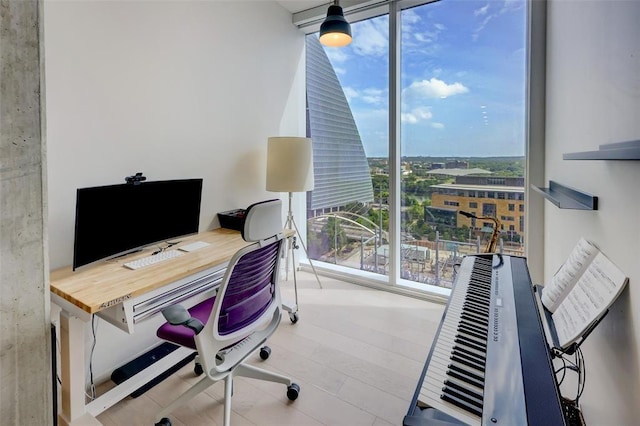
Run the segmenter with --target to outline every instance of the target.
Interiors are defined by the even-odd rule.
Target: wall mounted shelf
[[[549,188],[540,188],[531,184],[532,189],[541,194],[559,208],[564,209],[593,210],[597,210],[597,197],[577,190],[563,185],[553,181],[549,181]]]
[[[621,142],[600,145],[598,151],[590,151],[570,153],[563,154],[563,159],[566,160],[640,160],[640,140],[635,141]]]

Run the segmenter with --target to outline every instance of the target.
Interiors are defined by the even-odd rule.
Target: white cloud
[[[363,128],[369,130],[382,124],[384,126],[388,119],[389,113],[387,109],[374,109],[370,108],[360,109],[355,108],[353,111],[354,117],[358,116],[358,120],[365,120],[370,124],[366,126],[363,126]]]
[[[444,98],[469,92],[469,89],[461,83],[457,82],[449,84],[439,79],[433,77],[429,80],[425,80],[413,82],[409,87],[404,90],[405,94],[408,99],[417,98]]]
[[[409,124],[415,124],[421,121],[427,121],[431,119],[433,115],[429,108],[414,108],[409,112],[401,114],[401,122]]]
[[[401,26],[401,32],[403,39],[403,43],[405,40],[410,40],[412,34],[413,35],[418,34],[420,30],[425,26],[423,25],[418,25],[423,19],[412,9],[408,9],[403,12]]]
[[[342,63],[346,62],[349,58],[349,56],[347,53],[346,49],[341,49],[331,48],[329,49],[325,49],[327,56],[332,64],[338,63]]]
[[[384,103],[385,99],[385,91],[380,89],[372,88],[368,88],[363,91],[362,96],[363,101],[369,104],[379,104]]]
[[[424,34],[419,33],[415,33],[414,36],[417,41],[422,42],[430,42],[431,40]]]
[[[474,11],[474,16],[477,16],[486,15],[489,8],[489,4],[487,3],[486,5]]]
[[[419,33],[417,32],[413,34],[413,37],[418,41],[422,43],[434,43],[438,40],[439,32],[435,31],[426,31]]]
[[[428,120],[432,118],[433,116],[429,108],[416,108],[411,112],[415,115],[420,119],[423,120]]]
[[[344,87],[343,90],[345,95],[349,101],[355,99],[359,99],[364,103],[372,105],[386,105],[387,97],[387,90],[375,88],[367,88],[359,91],[352,87]]]
[[[499,13],[501,14],[509,12],[516,11],[524,7],[526,3],[521,1],[515,0],[505,0],[502,8]]]
[[[487,25],[496,15],[490,15],[486,17],[485,17],[483,21],[477,29],[473,31],[472,37],[473,41],[476,41],[481,33]]]
[[[412,9],[408,9],[402,12],[402,25],[410,25],[415,24],[421,21],[421,17]]]
[[[523,7],[524,7],[525,2],[520,1],[516,0],[504,0],[502,7],[499,11],[489,14],[488,15],[489,4],[485,5],[485,6],[474,11],[474,16],[479,17],[485,16],[484,18],[476,30],[475,29],[472,35],[472,40],[476,42],[481,33],[493,18],[498,17],[503,14],[516,11]]]
[[[343,91],[348,101],[350,101],[355,98],[359,97],[357,90],[356,90],[351,87],[343,87]]]
[[[444,129],[444,127],[445,127],[443,123],[433,122],[434,123],[430,123],[430,126],[435,129]]]
[[[353,36],[353,41],[351,45],[355,53],[364,56],[383,56],[387,54],[388,50],[388,18],[384,19],[378,19],[362,21],[352,26]]]
[[[446,26],[438,23],[432,24],[428,29],[426,25],[405,25],[403,21],[402,36],[403,49],[409,50],[413,50],[423,55],[434,55],[440,47],[438,43],[442,32],[446,30]]]
[[[402,113],[401,116],[401,122],[403,123],[414,124],[418,122],[417,118],[413,115],[409,113]]]

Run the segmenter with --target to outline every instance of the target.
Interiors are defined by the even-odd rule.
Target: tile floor
[[[323,289],[319,288],[313,275],[301,271],[298,276],[299,321],[294,325],[285,314],[281,326],[268,342],[273,352],[268,360],[262,361],[256,353],[252,362],[293,377],[301,388],[300,397],[293,403],[286,398],[286,389],[283,385],[242,378],[235,379],[231,421],[234,426],[253,425],[267,426],[362,425],[400,425],[407,411],[443,311],[445,306],[321,277]],[[106,426],[152,426],[157,412],[197,380],[193,372],[193,365],[189,364],[172,376],[137,398],[127,398],[100,415],[97,419]],[[223,383],[217,383],[186,405],[174,411],[170,416],[173,426],[221,425],[223,417]],[[294,299],[292,277],[283,283],[283,299]]]

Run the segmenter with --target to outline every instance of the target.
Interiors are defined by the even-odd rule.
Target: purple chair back
[[[189,309],[190,316],[197,319],[205,326],[199,333],[181,325],[173,325],[166,323],[158,329],[157,335],[166,340],[197,350],[202,364],[208,375],[223,374],[239,364],[264,342],[276,329],[280,322],[281,312],[281,299],[279,291],[279,262],[284,241],[281,204],[281,200],[271,200],[253,205],[247,210],[242,238],[253,243],[239,250],[229,261],[225,275],[215,296],[205,300]],[[218,356],[221,351],[225,353],[223,360]]]
[[[218,333],[224,336],[243,328],[249,323],[256,320],[269,306],[273,302],[274,296],[278,257],[280,252],[280,246],[283,240],[278,240],[241,256],[235,265],[229,278],[221,308],[218,325]]]

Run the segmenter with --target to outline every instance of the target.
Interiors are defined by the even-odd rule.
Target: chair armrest
[[[197,334],[204,328],[204,324],[196,318],[191,317],[187,309],[180,305],[174,305],[166,308],[161,311],[166,320],[172,325],[180,325],[185,326],[192,330]]]

